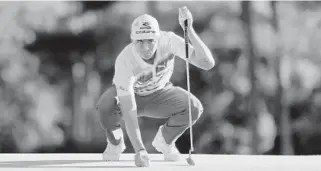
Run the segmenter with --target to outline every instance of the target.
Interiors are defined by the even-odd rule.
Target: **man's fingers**
[[[180,8],[179,7],[179,11],[181,14],[185,14],[185,16],[188,12],[189,14],[189,11],[187,7],[185,6]]]
[[[142,160],[144,165],[144,167],[149,167],[150,163],[150,161],[148,157],[146,156],[142,156]]]
[[[149,167],[150,165],[150,160],[147,154],[146,155],[144,151],[142,152],[140,152],[135,155],[135,165],[138,167]]]
[[[149,167],[150,166],[150,162],[151,161],[147,160],[142,159],[142,160],[135,162],[137,167]]]
[[[178,9],[182,11],[187,11],[189,9],[185,6],[181,7]]]
[[[186,20],[188,20],[190,25],[192,21],[193,23],[192,15],[191,13],[186,6],[179,8],[179,21],[183,28],[183,22]]]
[[[148,156],[144,155],[142,157],[141,155],[141,160],[144,167],[148,167],[150,165],[150,161]]]

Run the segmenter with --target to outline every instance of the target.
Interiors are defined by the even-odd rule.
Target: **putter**
[[[189,69],[189,61],[188,56],[189,58],[188,45],[189,41],[188,40],[187,30],[188,24],[188,20],[185,20],[184,23],[184,36],[185,42],[186,66],[187,81],[188,97],[188,104],[189,108],[188,110],[189,114],[190,138],[190,145],[189,156],[186,160],[189,165],[194,166],[195,164],[195,163],[192,158],[191,155],[194,150],[193,145],[193,138],[192,123],[191,108],[191,104],[190,100],[191,100],[190,86]]]

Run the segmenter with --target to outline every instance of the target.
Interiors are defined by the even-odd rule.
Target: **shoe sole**
[[[160,150],[159,151],[159,147],[158,149],[154,142],[152,142],[152,145],[156,150],[164,155],[164,161],[175,162],[180,160],[180,157],[176,158],[178,159],[173,159],[165,158],[165,157],[164,153]]]

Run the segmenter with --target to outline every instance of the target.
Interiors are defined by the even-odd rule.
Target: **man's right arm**
[[[118,62],[116,62],[115,67],[115,83],[117,90],[117,94],[121,110],[125,124],[126,130],[129,138],[135,151],[136,152],[141,151],[139,150],[145,149],[141,136],[141,134],[138,121],[136,101],[133,87],[134,85],[135,79],[134,75],[131,71],[129,66],[126,65],[126,63]]]
[[[141,134],[138,122],[137,114],[137,110],[136,106],[135,99],[134,95],[129,94],[127,95],[123,95],[118,97],[119,99],[121,109],[125,123],[126,130],[133,147],[134,147],[135,152],[145,149],[141,136]]]

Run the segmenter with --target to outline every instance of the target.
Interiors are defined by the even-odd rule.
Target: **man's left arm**
[[[191,53],[190,58],[189,56],[190,63],[200,68],[205,70],[209,70],[215,66],[215,61],[211,52],[207,46],[205,44],[200,38],[197,34],[192,26],[189,26],[188,29],[188,36],[191,43],[194,48],[194,49]]]
[[[186,6],[185,7],[179,8],[179,23],[183,29],[183,31],[185,27],[184,25],[184,21],[187,20],[188,22],[187,30],[189,39],[192,46],[189,56],[189,59],[190,63],[200,68],[205,70],[209,70],[214,67],[215,63],[215,61],[211,52],[195,31],[193,27],[193,18],[191,13]],[[182,59],[186,58],[185,55],[185,40],[178,36],[174,36],[174,41],[172,41],[176,47],[179,53],[178,54]]]
[[[201,40],[195,31],[192,26],[188,28],[188,36],[190,40],[190,43],[188,44],[189,54],[189,62],[193,65],[197,67],[205,70],[209,70],[214,67],[215,63],[215,61],[210,51],[203,41]],[[170,45],[173,53],[180,58],[184,60],[186,60],[185,44],[185,40],[183,38],[172,32],[170,34]]]

